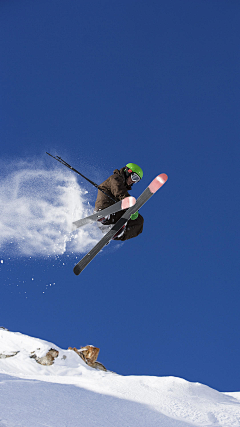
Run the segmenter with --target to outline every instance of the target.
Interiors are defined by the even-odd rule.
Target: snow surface
[[[172,377],[121,376],[111,372],[98,371],[86,365],[74,351],[61,349],[52,343],[18,333],[0,329],[0,427],[65,427],[69,426],[98,427],[179,427],[196,426],[233,427],[240,426],[240,393],[222,393],[198,383],[191,383],[183,379]],[[52,366],[42,366],[29,356],[34,351],[39,357],[44,356],[51,347],[59,351],[59,355]],[[12,357],[3,357],[17,351],[20,353]]]

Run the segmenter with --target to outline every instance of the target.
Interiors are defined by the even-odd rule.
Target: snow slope
[[[194,426],[235,427],[240,426],[240,393],[221,393],[206,386],[198,383],[191,383],[179,378],[170,377],[122,376],[109,372],[99,371],[89,367],[84,362],[75,352],[58,348],[55,344],[21,334],[0,329],[0,427],[65,427],[69,426],[98,427],[181,427]],[[40,357],[44,356],[51,347],[59,351],[59,355],[52,366],[42,366],[29,356],[33,351]],[[16,356],[5,358],[5,356],[17,351]]]

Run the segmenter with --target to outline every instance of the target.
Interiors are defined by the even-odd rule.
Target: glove
[[[130,219],[133,220],[137,219],[139,214],[138,211],[136,212],[135,213],[131,215]]]

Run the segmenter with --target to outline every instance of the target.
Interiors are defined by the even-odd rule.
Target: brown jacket
[[[125,176],[124,171],[125,167],[121,168],[123,169],[118,170],[118,169],[114,170],[113,174],[99,186],[103,191],[116,201],[122,200],[126,197],[130,196],[128,192],[132,188],[126,184]],[[95,210],[101,210],[115,203],[106,195],[99,190],[98,191],[97,199],[95,205]]]

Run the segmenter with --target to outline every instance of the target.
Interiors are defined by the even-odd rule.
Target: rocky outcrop
[[[78,350],[75,346],[74,348],[70,347],[67,349],[75,351],[82,359],[87,365],[93,368],[105,371],[107,371],[107,370],[103,364],[97,361],[97,359],[100,349],[95,347],[91,345],[86,345],[88,346],[82,347]]]
[[[0,359],[3,359],[13,357],[20,352],[18,351],[14,351],[16,352],[10,352],[9,354],[5,354],[5,353],[0,354]]]
[[[98,370],[107,371],[107,370],[103,364],[97,361],[100,349],[91,345],[84,346],[79,349],[70,347],[68,349],[76,352],[79,357],[89,366],[93,368]],[[45,366],[49,366],[53,365],[55,360],[59,355],[59,351],[53,348],[47,349],[45,345],[46,354],[40,357],[39,354],[41,355],[44,354],[43,349],[37,348],[29,354],[29,358],[33,359],[39,364]],[[13,351],[8,350],[4,351],[4,349],[0,355],[0,359],[5,359],[13,357],[17,355],[21,351],[14,351],[14,348]],[[4,326],[0,326],[0,330],[9,331]],[[62,355],[62,360],[65,360],[67,357],[66,353]]]
[[[38,357],[35,352],[32,352],[30,358],[32,358],[36,360],[36,362],[44,366],[49,366],[53,365],[55,358],[57,358],[59,354],[59,351],[56,350],[51,348],[46,354],[46,355],[42,357]]]

